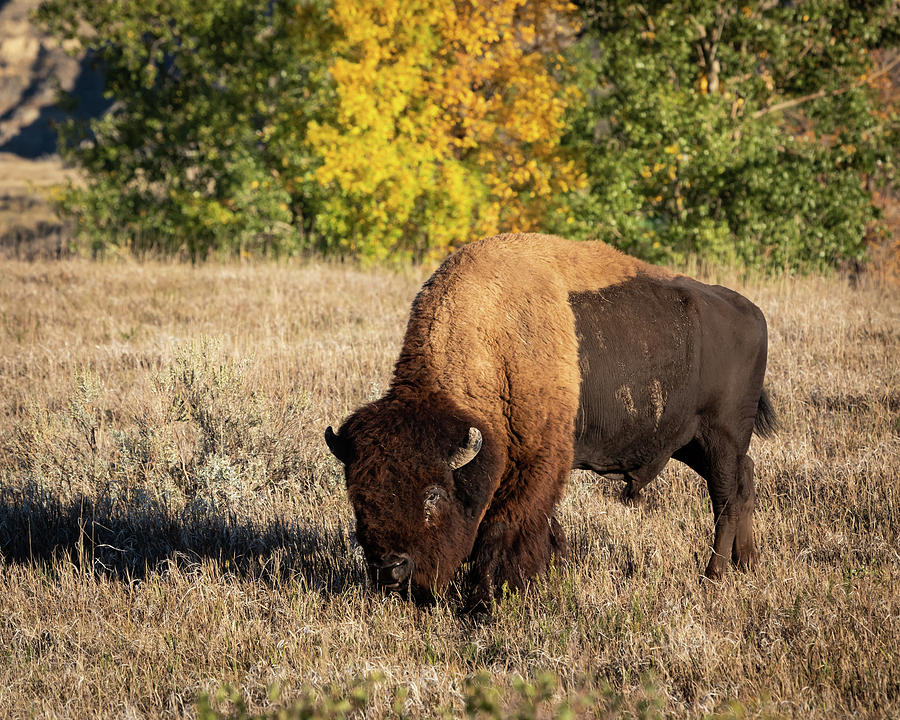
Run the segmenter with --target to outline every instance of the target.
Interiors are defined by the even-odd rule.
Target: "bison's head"
[[[457,568],[470,555],[480,522],[499,481],[499,473],[491,441],[477,426],[477,422],[458,412],[436,411],[419,404],[402,403],[384,398],[353,413],[336,435],[329,426],[324,436],[332,453],[344,463],[347,489],[356,517],[356,534],[365,554],[371,580],[382,589],[409,592],[415,600],[424,601],[446,588]]]

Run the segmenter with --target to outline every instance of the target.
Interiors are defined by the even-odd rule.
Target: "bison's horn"
[[[330,425],[325,432],[325,440],[330,450],[337,459],[346,464],[350,459],[351,452],[349,444],[346,439],[334,433]]]
[[[468,433],[468,437],[466,445],[455,450],[451,455],[449,459],[449,465],[451,469],[455,470],[465,465],[473,460],[480,450],[482,446],[482,434],[476,427],[470,427]]]

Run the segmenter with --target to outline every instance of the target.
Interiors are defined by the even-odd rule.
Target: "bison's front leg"
[[[491,598],[499,596],[505,587],[512,590],[521,589],[529,578],[545,572],[552,558],[565,557],[567,545],[563,531],[555,517],[546,515],[542,522],[510,523],[498,520],[485,526],[473,553],[469,582],[470,586],[469,609],[475,611],[483,610],[489,607]]]
[[[512,486],[522,490],[489,512],[483,521],[471,557],[470,590],[470,608],[475,610],[488,608],[491,598],[499,595],[505,585],[510,589],[521,589],[528,579],[545,572],[552,559],[566,557],[567,545],[565,535],[554,514],[554,509],[563,484],[568,476],[568,468],[555,472],[551,482],[545,474],[536,489],[524,477],[519,479],[523,483]]]
[[[625,487],[622,494],[622,500],[627,504],[635,506],[641,504],[641,490],[659,475],[668,462],[669,456],[665,455],[634,471],[626,472],[623,477],[626,483]]]

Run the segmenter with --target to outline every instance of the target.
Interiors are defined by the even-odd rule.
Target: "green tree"
[[[680,258],[692,252],[717,261],[735,261],[771,267],[824,267],[863,257],[866,231],[878,215],[863,179],[876,183],[891,178],[900,149],[897,114],[876,108],[877,83],[900,61],[897,51],[900,11],[893,1],[851,2],[834,1],[721,3],[710,0],[644,2],[582,1],[586,32],[572,51],[578,59],[586,102],[573,114],[569,144],[582,148],[590,181],[590,191],[571,195],[567,223],[560,215],[558,225],[577,237],[602,236],[627,250],[653,259]]]
[[[308,174],[317,161],[304,144],[306,125],[313,119],[326,118],[331,104],[327,75],[320,61],[331,30],[327,15],[317,2],[285,2],[281,0],[150,0],[111,2],[88,0],[49,0],[39,8],[38,19],[76,51],[91,50],[105,71],[107,92],[115,101],[111,111],[87,124],[68,123],[61,131],[63,157],[83,169],[85,184],[68,186],[59,197],[63,209],[76,218],[76,230],[97,248],[126,244],[137,250],[153,249],[203,258],[211,252],[293,252],[311,244],[319,190]]]

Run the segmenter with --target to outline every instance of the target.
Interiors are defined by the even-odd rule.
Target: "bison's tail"
[[[763,388],[759,401],[754,426],[754,432],[759,436],[765,438],[769,437],[777,431],[778,427],[778,419],[767,390]]]

